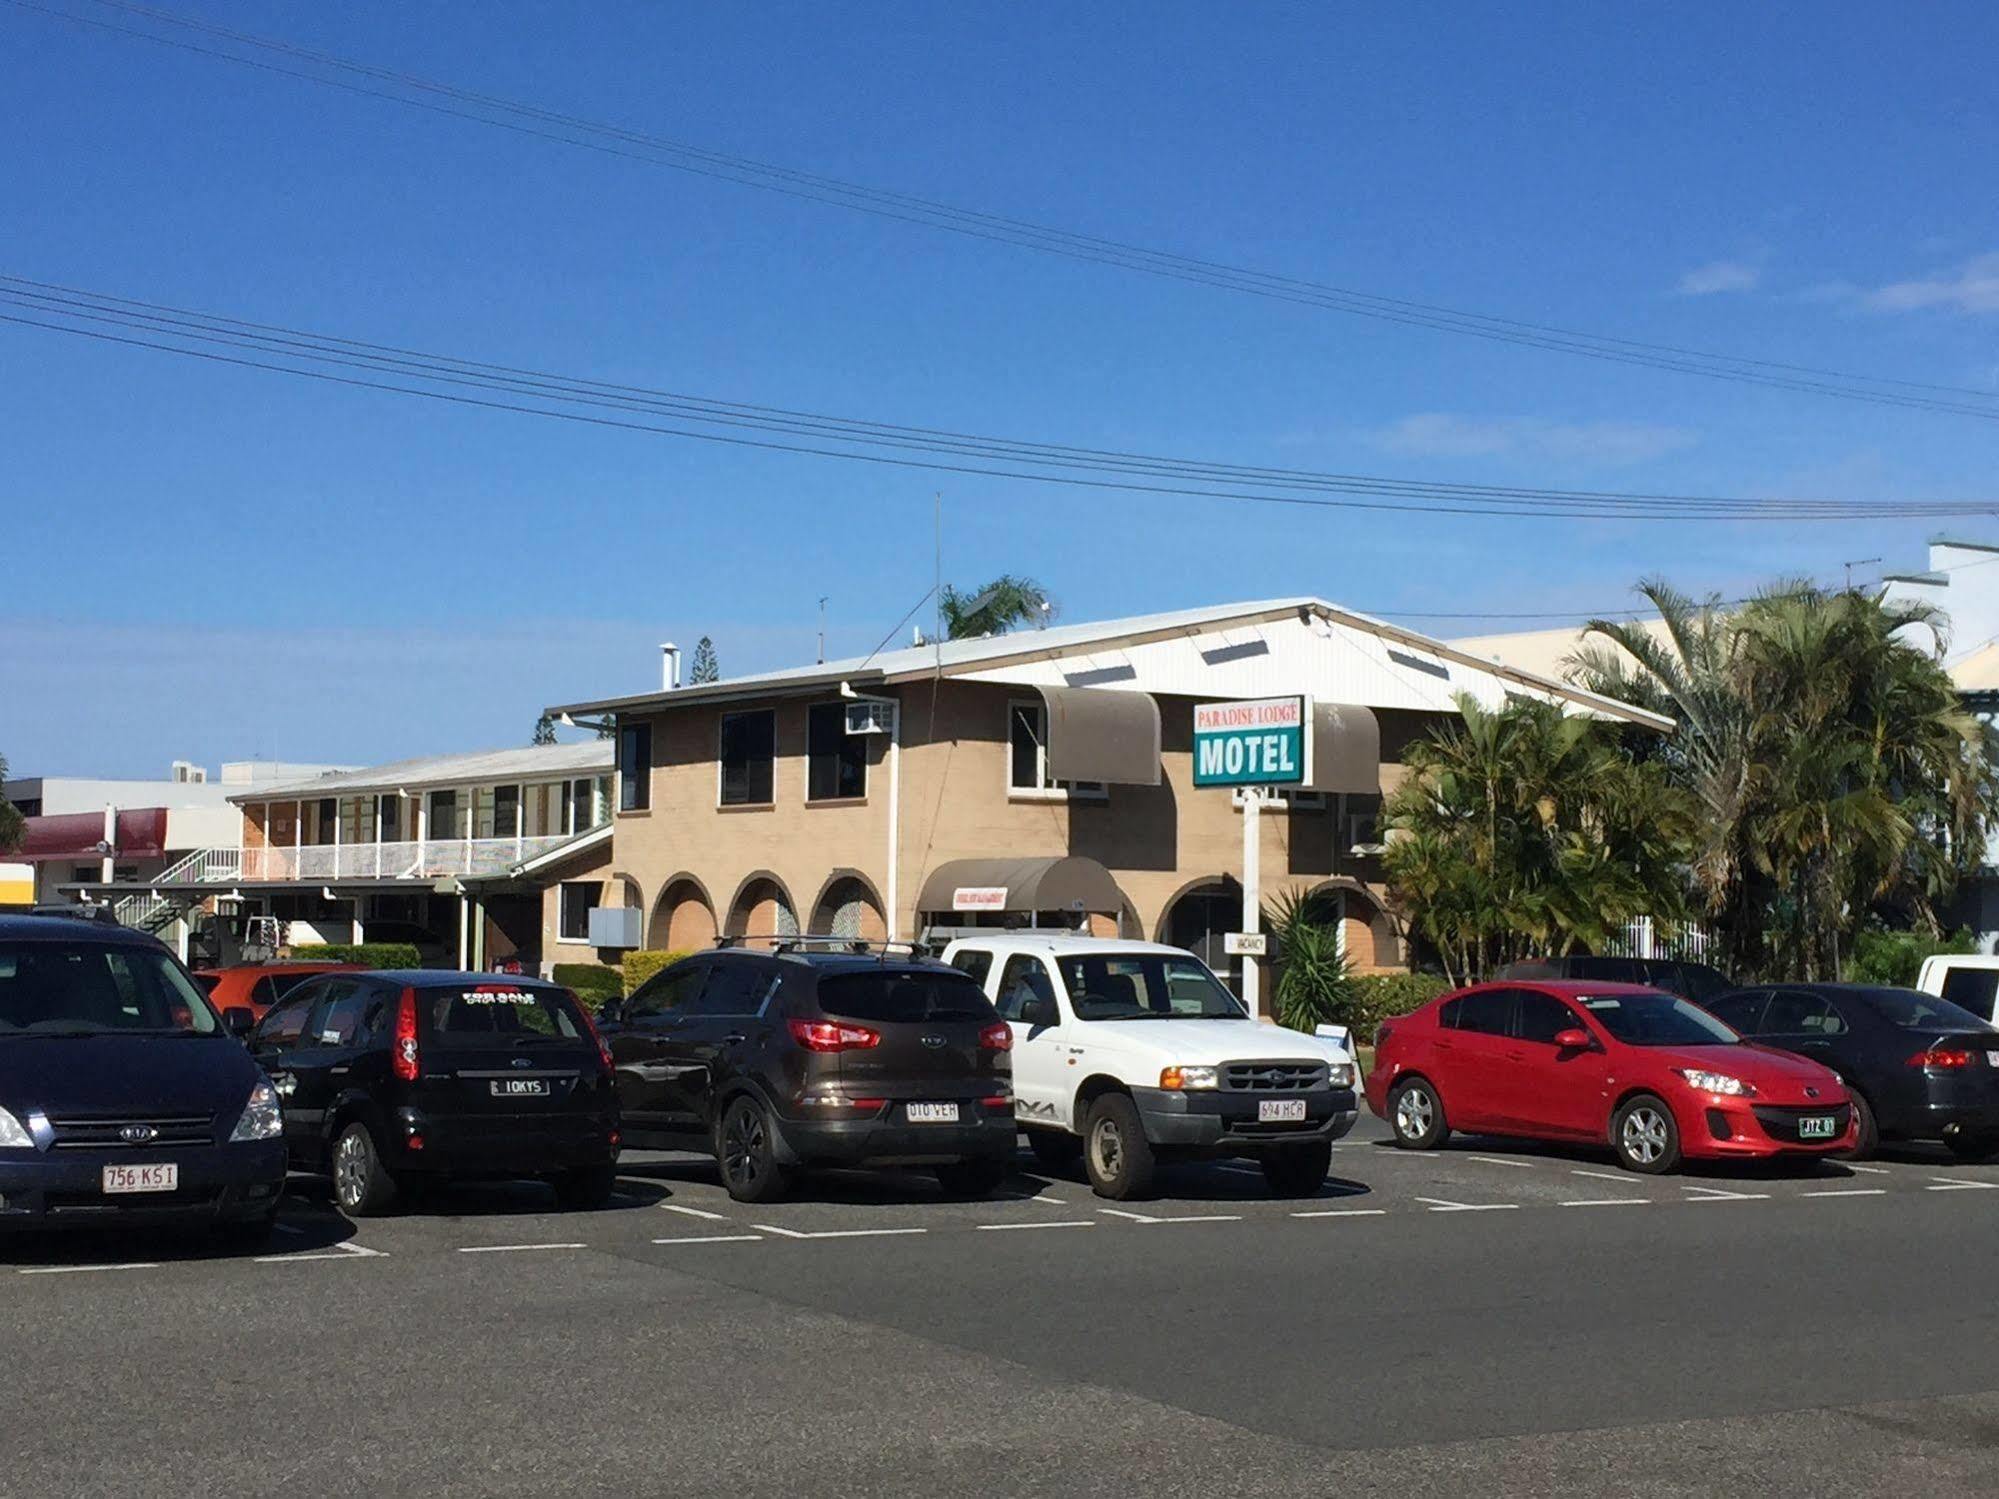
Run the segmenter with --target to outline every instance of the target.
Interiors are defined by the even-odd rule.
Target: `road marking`
[[[1636,1185],[1628,1173],[1614,1173],[1572,1168],[1572,1174],[1595,1179],[1614,1181],[1627,1185]]]
[[[1589,1208],[1612,1207],[1631,1205],[1648,1205],[1653,1199],[1641,1198],[1620,1198],[1618,1199],[1566,1200],[1558,1202],[1557,1206],[1565,1208]]]
[[[1880,1174],[1887,1175],[1893,1173],[1887,1168],[1849,1163],[1843,1163],[1849,1171],[1864,1174]]]
[[[1511,1167],[1519,1169],[1533,1169],[1533,1163],[1523,1161],[1477,1155],[1465,1155],[1463,1159],[1494,1165]]]
[[[1176,1216],[1153,1217],[1143,1220],[1150,1224],[1238,1222],[1243,1220],[1243,1215],[1174,1215]]]
[[[253,1263],[294,1263],[331,1260],[347,1260],[376,1257],[387,1257],[385,1252],[353,1243],[344,1242],[335,1244],[327,1251],[308,1253],[277,1254],[253,1257]]]
[[[1807,1198],[1833,1198],[1886,1195],[1886,1188],[1846,1188],[1844,1189],[1823,1189],[1804,1191],[1798,1195]]]
[[[1769,1193],[1743,1193],[1708,1187],[1683,1184],[1682,1191],[1689,1193],[1699,1192],[1707,1195],[1695,1197],[1690,1196],[1682,1200],[1690,1202],[1712,1202],[1768,1199]]]
[[[1308,1219],[1330,1218],[1353,1216],[1385,1216],[1388,1210],[1359,1208],[1357,1209],[1342,1209],[1295,1211],[1289,1215],[1295,1218]]]
[[[724,1222],[730,1221],[726,1215],[696,1208],[663,1202],[657,1205],[660,1209],[706,1220]]]
[[[456,1252],[470,1254],[565,1250],[578,1250],[586,1248],[586,1244],[579,1242],[560,1243],[527,1243],[521,1244],[459,1247]]]
[[[1002,1231],[1025,1230],[1089,1228],[1097,1226],[1092,1220],[1066,1220],[1064,1221],[978,1224],[974,1227],[981,1231]]]
[[[1450,1212],[1481,1211],[1517,1209],[1520,1205],[1516,1203],[1484,1204],[1469,1204],[1417,1196],[1415,1200],[1429,1205],[1430,1210],[1434,1212]]]
[[[695,1236],[660,1238],[655,1238],[651,1242],[657,1245],[762,1242],[762,1236],[755,1234],[736,1234],[730,1235]]]
[[[808,1232],[788,1229],[766,1224],[754,1224],[757,1229],[782,1237],[803,1240],[912,1235],[925,1234],[929,1229],[916,1227],[839,1230]]]
[[[1931,1185],[1924,1189],[1931,1191],[1980,1190],[1999,1190],[1999,1183],[1941,1178],[1932,1178],[1932,1182],[1940,1182],[1942,1185]]]
[[[130,1262],[98,1265],[69,1265],[20,1268],[17,1273],[24,1275],[46,1275],[108,1271],[127,1271],[160,1268],[158,1262]]]
[[[1104,1208],[1099,1208],[1098,1212],[1142,1223],[1149,1223],[1157,1220],[1144,1214],[1123,1210]]]

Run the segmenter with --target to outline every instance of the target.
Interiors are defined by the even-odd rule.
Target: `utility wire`
[[[1603,335],[1376,294],[1072,231],[792,169],[584,118],[263,37],[125,0],[87,0],[100,8],[310,66],[286,65],[27,0],[5,0],[14,7],[199,55],[534,137],[885,218],[1096,264],[1367,318],[1578,356],[1847,400],[1999,421],[1999,394],[1976,388],[1863,374]]]
[[[152,304],[0,274],[1,322],[268,372],[460,404],[718,443],[901,467],[1120,491],[1262,504],[1455,514],[1584,519],[1757,520],[1849,520],[1995,514],[1994,501],[1866,501],[1574,491],[1261,468],[1032,442],[806,413],[532,371]],[[633,416],[670,417],[689,426],[629,420]]]

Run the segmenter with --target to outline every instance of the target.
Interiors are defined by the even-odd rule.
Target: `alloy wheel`
[[[1395,1111],[1395,1125],[1399,1133],[1408,1139],[1420,1139],[1428,1133],[1434,1120],[1434,1107],[1430,1095],[1422,1088],[1411,1087],[1404,1090],[1397,1101]]]
[[[349,1133],[338,1143],[335,1165],[335,1180],[336,1192],[343,1207],[351,1208],[359,1203],[367,1193],[369,1172],[368,1150],[364,1139],[359,1133]]]
[[[1665,1153],[1668,1143],[1668,1130],[1666,1121],[1657,1110],[1642,1104],[1628,1113],[1621,1128],[1620,1139],[1627,1156],[1639,1165],[1655,1164]]]
[[[740,1107],[731,1112],[724,1131],[724,1168],[732,1180],[746,1186],[753,1185],[761,1173],[761,1158],[765,1143],[765,1133],[762,1119],[754,1108]]]

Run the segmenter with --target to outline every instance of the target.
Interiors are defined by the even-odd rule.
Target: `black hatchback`
[[[266,1012],[250,1037],[251,1049],[283,1100],[286,1146],[296,1169],[332,1176],[337,1203],[350,1217],[384,1213],[405,1193],[452,1179],[541,1178],[551,1183],[565,1208],[601,1207],[614,1191],[620,1130],[610,1062],[586,1013],[568,990],[542,981],[471,973],[399,971],[326,974],[308,981]]]
[[[931,1168],[946,1191],[959,1195],[987,1195],[1005,1178],[1016,1146],[1010,1067],[1011,1031],[974,981],[953,967],[845,940],[780,939],[769,952],[726,946],[665,968],[628,998],[600,1009],[599,1019],[615,1068],[624,1126],[629,1144],[713,1153],[732,1197],[755,1203],[782,1196],[794,1171],[819,1167],[919,1166]]]

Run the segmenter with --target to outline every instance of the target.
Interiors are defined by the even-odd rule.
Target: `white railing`
[[[1712,942],[1712,934],[1703,927],[1691,924],[1681,928],[1670,938],[1657,929],[1651,918],[1641,917],[1628,924],[1621,935],[1607,946],[1605,955],[1689,962],[1705,962]]]
[[[573,835],[522,836],[511,837],[265,847],[243,849],[240,876],[245,881],[368,879],[435,879],[450,875],[502,875],[524,859],[533,858],[569,841]]]

